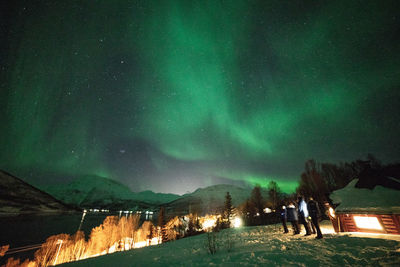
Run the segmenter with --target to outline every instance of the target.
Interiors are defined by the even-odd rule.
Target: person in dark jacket
[[[317,234],[316,238],[319,239],[323,238],[322,233],[319,226],[319,219],[321,215],[321,214],[318,203],[316,201],[315,202],[311,196],[308,201],[307,206],[312,222],[316,228]]]
[[[293,203],[291,203],[287,206],[286,211],[287,209],[287,221],[291,222],[293,229],[294,235],[299,234],[300,232],[299,223],[298,225],[298,220],[297,209]]]
[[[299,220],[301,224],[303,224],[306,231],[306,236],[311,235],[311,232],[308,220],[309,212],[308,214],[307,204],[302,196],[299,196],[298,198],[299,216]]]
[[[287,232],[288,234],[287,221],[287,213],[286,206],[282,206],[281,213],[281,219],[284,230],[285,235]]]

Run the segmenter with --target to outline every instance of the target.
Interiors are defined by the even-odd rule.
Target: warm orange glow
[[[109,248],[108,253],[108,254],[112,253],[119,251],[128,250],[136,248],[139,248],[152,245],[156,245],[160,243],[160,239],[158,237],[154,237],[154,238],[141,241],[137,242],[132,242],[132,238],[126,238],[117,242]],[[107,254],[106,250],[101,253],[101,255],[106,254]],[[122,248],[121,243],[124,244]]]
[[[377,217],[359,216],[353,216],[355,222],[357,227],[363,229],[382,230],[383,230],[382,226],[379,222],[378,218]]]
[[[35,257],[33,261],[27,261],[22,264],[25,266],[43,266],[56,265],[68,262],[76,261],[89,258],[112,253],[119,251],[123,251],[161,243],[160,232],[155,228],[151,222],[145,221],[139,228],[139,215],[117,217],[119,216],[108,216],[101,225],[92,229],[89,240],[86,241],[83,231],[78,231],[75,235],[61,234],[49,237],[39,250],[35,252]],[[12,258],[7,262],[6,266],[20,266],[21,262]]]
[[[174,240],[185,235],[185,221],[188,228],[192,219],[192,230],[196,231],[201,230],[199,227],[206,231],[211,231],[218,222],[225,222],[220,215],[207,215],[203,217],[199,217],[191,215],[185,216],[183,220],[177,216],[171,219],[162,227],[156,227],[149,221],[145,221],[139,228],[139,223],[140,211],[136,214],[128,213],[123,213],[127,216],[110,216],[106,217],[102,224],[92,229],[88,241],[85,240],[85,234],[78,230],[75,235],[63,234],[53,235],[48,238],[35,253],[34,260],[21,263],[19,259],[10,258],[6,264],[7,267],[20,266],[48,266],[86,259],[116,252],[129,250],[162,243],[162,240]],[[237,219],[232,222],[235,226],[239,226],[241,221]],[[153,215],[147,211],[147,215]],[[197,228],[193,225],[200,225]]]
[[[216,220],[214,219],[208,219],[204,221],[202,225],[204,229],[207,229],[212,227],[215,226],[216,222]]]
[[[329,225],[320,225],[320,229],[323,234],[334,234],[336,233],[334,229],[331,224]]]
[[[208,231],[210,231],[215,225],[216,227],[217,220],[221,218],[221,216],[219,215],[205,215],[207,216],[199,217],[199,221],[201,226],[203,230]]]

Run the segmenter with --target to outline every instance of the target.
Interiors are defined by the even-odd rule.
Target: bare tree
[[[268,186],[268,190],[269,200],[271,204],[273,210],[276,210],[278,206],[280,201],[280,197],[281,191],[278,185],[275,181],[270,181]]]

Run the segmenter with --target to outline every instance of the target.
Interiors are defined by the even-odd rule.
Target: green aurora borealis
[[[306,159],[337,162],[357,159],[371,152],[386,162],[400,160],[400,30],[399,1],[105,1],[19,1],[1,4],[1,46],[0,167],[36,184],[57,183],[82,175],[93,174],[117,179],[127,184],[135,191],[150,189],[161,192],[183,193],[212,184],[223,183],[266,185],[272,178],[287,192],[295,189]]]

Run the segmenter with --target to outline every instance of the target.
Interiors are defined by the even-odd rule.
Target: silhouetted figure
[[[282,206],[281,215],[281,219],[284,230],[284,232],[285,234],[289,232],[287,226],[287,213],[286,206]]]
[[[311,216],[309,216],[308,219],[309,219],[309,223],[310,229],[312,234],[316,234],[316,229],[314,224],[311,219]]]
[[[311,232],[308,220],[309,212],[308,214],[307,204],[302,196],[299,196],[298,199],[299,220],[301,224],[303,224],[306,231],[306,236],[311,235]]]
[[[323,238],[322,233],[319,226],[319,219],[321,215],[321,214],[318,203],[315,201],[314,201],[312,197],[310,197],[308,202],[307,205],[308,210],[311,217],[312,222],[316,228],[317,234],[316,238],[320,239]]]
[[[298,222],[298,217],[297,210],[294,204],[292,203],[290,203],[287,207],[287,221],[291,222],[293,229],[294,235],[299,234],[300,232],[300,228]]]

